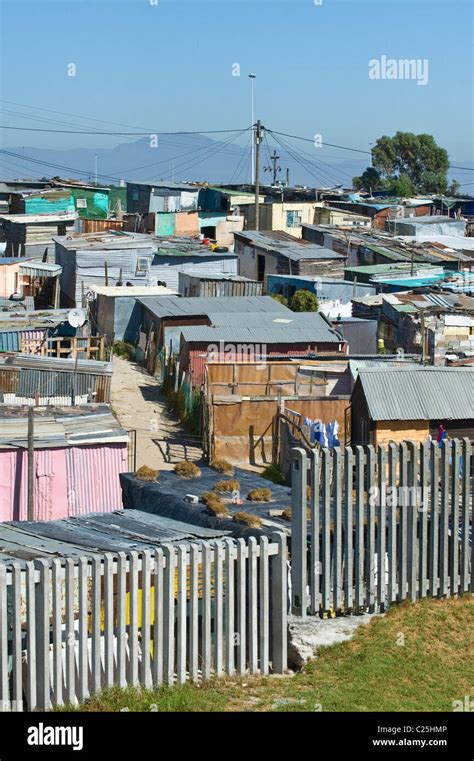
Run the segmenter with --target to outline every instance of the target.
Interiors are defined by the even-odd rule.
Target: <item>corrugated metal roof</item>
[[[201,342],[214,343],[218,341],[238,342],[240,343],[257,342],[261,344],[302,343],[342,343],[343,339],[336,331],[332,329],[320,315],[315,313],[312,321],[308,320],[285,322],[275,322],[275,320],[259,319],[257,315],[251,317],[255,324],[249,325],[236,324],[231,327],[188,326],[182,328],[181,332],[184,340],[190,342]]]
[[[18,354],[13,357],[0,357],[0,367],[11,367],[37,370],[64,371],[68,372],[85,373],[93,375],[112,375],[112,363],[94,360],[74,359],[69,359],[46,357],[24,354]]]
[[[256,296],[254,297],[161,297],[139,298],[138,301],[142,304],[158,318],[198,315],[205,315],[209,313],[228,312],[238,312],[242,313],[251,312],[279,312],[293,314],[292,312],[269,296]]]
[[[296,239],[292,243],[285,238],[281,240],[269,235],[263,233],[252,231],[240,232],[235,232],[235,237],[240,238],[249,243],[265,250],[282,254],[292,260],[297,261],[301,259],[318,260],[344,260],[346,257],[328,248],[314,244],[300,242]]]
[[[5,561],[13,560],[21,562],[38,558],[50,559],[65,557],[93,556],[108,552],[113,553],[149,549],[164,543],[189,542],[199,540],[207,541],[228,536],[230,532],[188,524],[184,522],[134,509],[102,514],[92,514],[51,521],[21,522],[0,522],[0,560]]]
[[[388,420],[474,420],[474,368],[436,368],[432,367],[404,368],[402,373],[400,369],[370,370],[359,370],[359,378],[368,406],[371,418],[376,421]]]
[[[60,265],[51,263],[34,261],[35,262],[26,262],[20,265],[20,273],[32,276],[56,276],[62,274],[62,268]]]
[[[34,445],[36,449],[43,449],[61,447],[72,447],[102,443],[128,443],[128,434],[121,427],[108,405],[85,405],[81,407],[34,407]],[[12,407],[0,406],[0,448],[25,448],[27,444],[28,418],[28,407],[18,406]]]

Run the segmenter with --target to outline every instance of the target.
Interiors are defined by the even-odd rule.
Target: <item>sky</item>
[[[100,119],[149,131],[220,130],[244,129],[251,124],[250,72],[255,73],[255,115],[269,128],[312,139],[317,134],[326,142],[367,150],[378,137],[399,130],[433,134],[438,143],[448,150],[452,163],[473,167],[474,142],[473,4],[467,0],[238,0],[2,0],[0,7],[0,72],[1,124],[41,129],[77,129],[79,125],[110,131],[127,128],[77,118]],[[125,139],[117,136],[92,136],[0,129],[0,139],[4,149],[24,145],[42,148],[114,147]],[[369,61],[381,61],[383,55],[388,59],[417,59],[424,70],[425,85],[414,79],[370,79]],[[32,108],[72,113],[69,117]],[[338,148],[331,153],[335,160],[342,155]],[[461,171],[460,178],[472,179]]]

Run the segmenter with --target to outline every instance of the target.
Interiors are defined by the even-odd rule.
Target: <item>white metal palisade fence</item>
[[[409,442],[384,446],[363,446],[308,451],[300,448],[293,449],[292,478],[292,502],[291,587],[292,610],[295,615],[371,612],[384,610],[392,603],[408,599],[415,600],[426,597],[445,597],[474,591],[474,545],[472,541],[472,470],[471,445],[468,439],[444,442],[440,445]]]
[[[249,673],[283,673],[287,665],[287,618],[288,600],[286,542],[283,534],[274,534],[270,540],[266,537],[218,541],[187,545],[163,545],[155,550],[75,558],[29,561],[23,569],[18,563],[0,564],[0,708],[5,711],[44,709],[80,701],[108,686],[180,684],[216,676]]]

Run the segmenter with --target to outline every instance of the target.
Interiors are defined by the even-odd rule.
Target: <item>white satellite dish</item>
[[[77,308],[78,309],[72,309],[68,314],[68,322],[72,327],[76,328],[82,326],[86,322],[87,316],[85,310]]]

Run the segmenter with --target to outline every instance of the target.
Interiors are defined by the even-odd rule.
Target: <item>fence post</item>
[[[92,652],[91,665],[92,673],[91,690],[94,694],[99,691],[101,686],[101,594],[102,572],[102,557],[92,557],[92,639],[91,646]]]
[[[388,515],[388,601],[390,604],[397,599],[397,529],[397,475],[398,449],[396,443],[389,443],[389,468],[388,475],[389,479],[390,499]]]
[[[345,447],[344,458],[344,487],[345,493],[344,510],[344,602],[346,611],[352,610],[353,605],[353,522],[353,464],[354,462],[353,451],[351,447]]]
[[[420,444],[420,474],[421,500],[418,523],[419,523],[419,543],[418,594],[421,599],[427,596],[428,552],[428,522],[429,500],[429,451],[426,443]]]
[[[151,567],[151,554],[150,550],[143,550],[141,554],[142,567],[141,576],[142,581],[141,586],[142,598],[141,603],[141,652],[140,675],[140,683],[146,688],[150,688],[152,684],[151,671]],[[155,622],[157,613],[155,609]]]
[[[469,524],[471,505],[470,505],[471,463],[471,446],[469,438],[464,438],[462,444],[462,464],[461,513],[462,537],[461,556],[460,593],[468,592],[470,587],[469,580]],[[472,573],[474,579],[474,542],[473,540]]]
[[[408,580],[408,595],[412,601],[416,601],[418,592],[417,585],[417,567],[418,563],[417,542],[418,502],[418,463],[419,449],[415,443],[409,443],[409,449],[410,457],[408,487],[407,494],[407,520],[408,548],[407,546],[408,560],[407,578]]]
[[[450,587],[451,595],[457,595],[459,590],[459,499],[460,495],[459,482],[459,477],[461,457],[460,444],[459,440],[452,441],[451,490],[451,542],[450,565]]]
[[[342,454],[338,446],[334,451],[334,481],[335,495],[334,499],[333,538],[333,607],[335,611],[340,610],[342,606],[343,589],[342,574],[342,500],[343,486],[342,463]]]
[[[375,478],[376,453],[373,445],[367,445],[367,491],[368,495],[367,504],[367,548],[365,561],[367,592],[367,605],[372,613],[375,606],[375,581],[377,570],[375,562],[375,512],[376,501],[373,496],[373,487],[376,483]]]
[[[164,622],[163,631],[164,639],[163,643],[164,651],[164,679],[166,684],[173,684],[174,680],[175,667],[174,663],[175,655],[175,616],[174,593],[175,563],[175,548],[169,544],[163,544],[163,551],[166,564],[164,576]]]
[[[26,592],[27,614],[27,689],[28,711],[35,711],[37,703],[37,687],[36,676],[37,672],[36,649],[36,618],[35,605],[36,599],[35,584],[36,571],[33,561],[27,561],[26,566]],[[60,596],[61,586],[53,576],[53,588],[55,596],[53,602],[53,645],[54,651],[53,662],[56,673],[55,680],[55,703],[58,705],[62,703],[62,683],[58,679],[57,672],[58,662],[61,667],[61,617],[59,620],[56,612],[58,607],[57,600]],[[53,562],[53,573],[57,563],[61,569],[61,561],[56,559]],[[0,649],[1,647],[1,633],[0,635]]]
[[[377,573],[377,604],[379,612],[385,607],[386,599],[386,574],[385,570],[387,514],[386,510],[387,500],[386,477],[387,479],[386,464],[387,466],[386,449],[380,444],[377,449],[377,513],[376,517],[377,521],[377,558],[378,562]]]
[[[162,549],[159,546],[154,553],[154,564],[155,564],[153,581],[154,589],[154,611],[153,634],[153,670],[152,679],[154,684],[160,686],[163,681],[164,631],[164,586],[163,582],[164,574],[164,557]]]
[[[287,640],[288,578],[286,551],[286,536],[281,533],[272,534],[272,539],[278,546],[278,554],[272,557],[272,641],[273,645],[272,662],[274,673],[284,673],[287,668]]]
[[[310,509],[310,552],[311,562],[309,586],[310,588],[310,612],[314,615],[319,612],[321,602],[320,593],[320,580],[321,576],[320,557],[320,459],[318,451],[315,449],[310,452],[310,474],[311,486]]]
[[[23,703],[22,656],[21,606],[21,589],[22,573],[20,565],[16,562],[11,565],[12,571],[12,594],[13,608],[12,623],[12,659],[13,663],[12,678],[12,705],[15,712],[23,711]],[[49,660],[49,636],[48,638],[48,662]],[[49,693],[49,682],[48,684],[48,695]]]
[[[331,607],[331,452],[327,449],[322,449],[322,524],[321,528],[322,540],[322,613],[328,612]],[[319,541],[319,536],[313,539],[313,541]]]
[[[37,697],[37,705],[40,710],[48,710],[50,707],[50,680],[49,657],[50,628],[49,613],[49,596],[50,586],[48,561],[42,559],[37,561],[40,577],[39,583],[37,586],[36,607],[36,634],[38,674]]]
[[[187,641],[187,612],[186,608],[187,596],[187,549],[185,545],[179,544],[177,547],[177,670],[177,684],[183,684],[186,680],[186,663]]]
[[[432,597],[436,596],[439,588],[439,578],[438,574],[439,556],[439,472],[440,449],[433,441],[431,448],[431,506],[430,525],[429,548],[429,590]]]
[[[356,505],[355,528],[355,608],[358,609],[362,608],[365,602],[364,575],[364,499],[365,493],[364,489],[365,485],[364,473],[365,457],[364,450],[361,445],[356,445]]]
[[[440,585],[439,592],[441,597],[448,596],[448,571],[449,549],[449,538],[448,534],[449,526],[449,501],[450,449],[448,441],[444,440],[441,447],[441,507],[440,530]]]
[[[292,475],[292,518],[291,522],[292,538],[292,613],[306,618],[307,610],[307,518],[306,514],[307,468],[307,455],[305,450],[301,448],[293,448]],[[319,537],[312,537],[312,541],[319,541]]]
[[[0,711],[7,711],[9,704],[8,656],[9,612],[7,598],[7,569],[5,563],[0,563]]]
[[[259,612],[260,616],[260,670],[261,674],[268,674],[269,668],[269,624],[270,612],[269,589],[269,542],[266,536],[260,537],[260,608]]]

